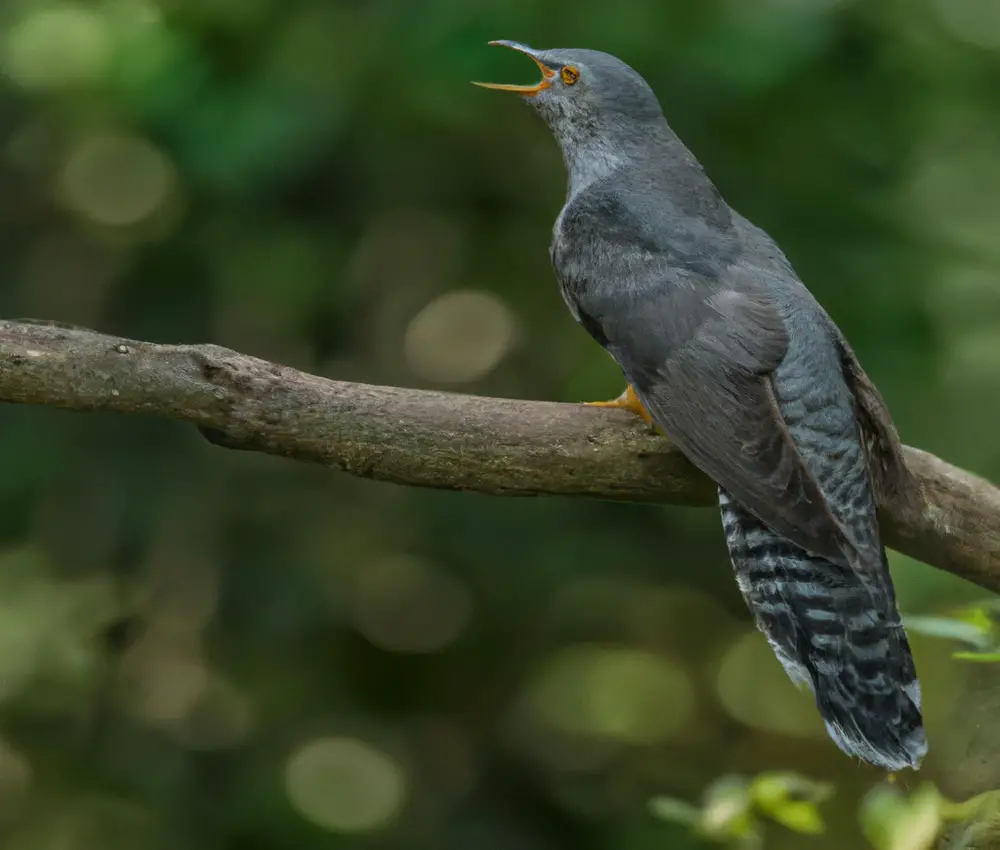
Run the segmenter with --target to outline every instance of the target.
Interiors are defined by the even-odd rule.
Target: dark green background
[[[74,4],[13,0],[0,8],[0,315],[52,318],[138,339],[219,344],[334,378],[566,402],[615,396],[622,387],[615,365],[567,316],[548,265],[547,242],[564,193],[563,163],[545,127],[517,97],[473,88],[468,80],[533,81],[531,62],[485,44],[490,38],[608,50],[635,66],[657,90],[669,119],[735,207],[771,233],[845,332],[890,405],[904,440],[988,477],[1000,477],[996,432],[1000,403],[1000,13],[974,0],[631,0],[627,2],[203,0],[119,0]],[[13,850],[348,848],[649,850],[694,847],[684,831],[649,818],[644,803],[657,792],[693,800],[719,774],[789,768],[838,783],[826,837],[805,838],[774,828],[767,847],[859,847],[854,804],[880,776],[839,754],[755,631],[734,585],[715,511],[561,500],[520,500],[409,490],[208,445],[194,430],[166,422],[7,407],[0,417],[0,829]],[[932,752],[921,775],[970,794],[966,720],[995,689],[970,691],[947,643],[915,638]],[[934,612],[980,594],[944,574],[892,553],[899,595],[906,612]],[[984,783],[998,764],[977,744]]]

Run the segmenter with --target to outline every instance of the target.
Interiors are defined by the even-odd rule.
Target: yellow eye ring
[[[572,85],[576,83],[579,78],[579,70],[571,66],[566,66],[561,69],[561,80],[566,85]]]

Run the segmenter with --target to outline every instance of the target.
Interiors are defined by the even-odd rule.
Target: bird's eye
[[[574,67],[570,66],[566,66],[561,69],[561,76],[562,82],[566,85],[572,85],[576,83],[579,78],[579,71]]]

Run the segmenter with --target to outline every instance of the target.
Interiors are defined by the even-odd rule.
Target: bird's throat
[[[630,165],[631,158],[623,151],[606,144],[604,139],[597,138],[592,140],[587,144],[570,143],[561,145],[568,176],[568,197],[574,197],[596,182]]]

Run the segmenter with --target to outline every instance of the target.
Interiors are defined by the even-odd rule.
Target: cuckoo
[[[610,54],[584,49],[536,49],[512,41],[495,41],[529,56],[541,71],[541,81],[531,85],[476,84],[520,94],[545,121],[560,146],[568,175],[567,197],[554,225],[550,256],[561,293],[573,317],[618,363],[628,386],[618,399],[591,404],[629,409],[660,428],[716,485],[724,530],[738,586],[757,624],[792,680],[810,687],[830,737],[843,752],[890,771],[919,767],[927,749],[914,662],[898,610],[876,513],[878,497],[906,493],[911,486],[898,435],[883,401],[839,329],[801,281],[775,241],[729,206],[697,160],[668,125],[655,93],[636,71]]]

